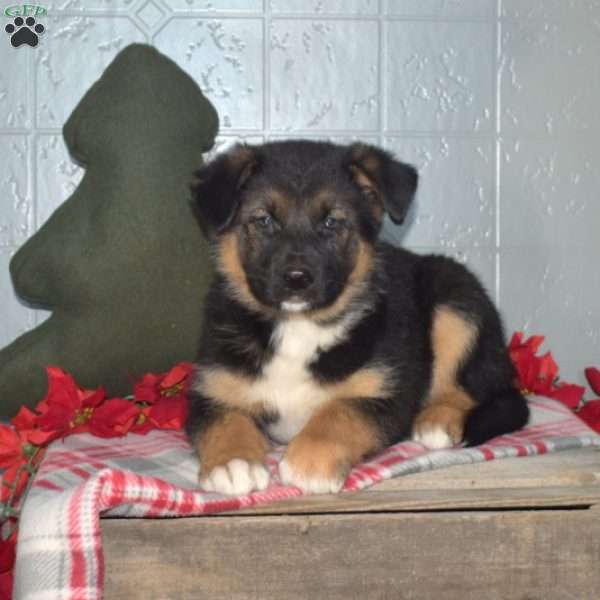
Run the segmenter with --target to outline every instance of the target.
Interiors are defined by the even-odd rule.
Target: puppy
[[[465,267],[444,256],[420,256],[377,240],[385,213],[396,223],[402,223],[417,187],[417,171],[376,147],[360,144],[343,146],[320,142],[287,141],[255,146],[237,146],[202,169],[193,190],[200,221],[212,240],[218,273],[207,295],[204,329],[191,397],[188,433],[200,460],[202,488],[236,495],[266,488],[270,477],[264,462],[270,440],[289,444],[279,468],[282,481],[312,493],[339,492],[350,469],[365,457],[409,437],[431,448],[445,448],[464,442],[471,446],[523,426],[529,417],[526,401],[513,385],[514,374],[507,352],[499,315],[480,283]]]

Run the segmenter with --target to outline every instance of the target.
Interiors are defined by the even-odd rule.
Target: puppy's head
[[[394,222],[402,223],[417,188],[417,174],[414,168],[396,160],[388,153],[375,147],[361,144],[342,146],[321,142],[287,141],[256,146],[238,146],[218,157],[199,172],[193,191],[199,217],[216,244],[218,268],[238,298],[251,308],[268,313],[303,313],[324,319],[340,313],[368,277],[373,267],[373,248],[386,211]]]

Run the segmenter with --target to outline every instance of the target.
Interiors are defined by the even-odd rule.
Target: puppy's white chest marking
[[[343,338],[346,328],[343,323],[325,328],[305,319],[293,319],[279,324],[273,333],[274,355],[268,364],[264,367],[262,376],[253,383],[249,392],[252,400],[263,403],[266,408],[277,412],[279,419],[268,427],[269,434],[277,441],[287,442],[299,432],[316,409],[329,399],[329,391],[315,381],[307,367],[316,357],[318,352],[330,348]]]

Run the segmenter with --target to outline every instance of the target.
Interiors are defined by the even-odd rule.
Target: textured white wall
[[[147,41],[173,58],[201,84],[222,117],[219,148],[239,139],[254,141],[294,136],[365,140],[386,146],[420,167],[422,186],[411,224],[400,231],[389,227],[386,235],[419,251],[445,252],[471,264],[500,304],[509,331],[518,328],[546,334],[565,377],[580,379],[583,366],[600,362],[599,192],[600,0],[61,0],[47,4],[46,30],[38,47],[10,47],[7,34],[0,42],[0,302],[0,347],[44,318],[46,314],[23,307],[13,296],[7,268],[11,254],[73,190],[82,175],[66,154],[59,129],[80,98],[118,51],[132,41]]]

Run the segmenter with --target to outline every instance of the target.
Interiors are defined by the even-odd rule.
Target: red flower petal
[[[588,382],[594,393],[600,395],[600,370],[592,367],[587,367],[584,372]]]
[[[587,425],[599,433],[600,433],[600,399],[596,399],[585,403],[583,407],[576,413]]]
[[[515,332],[510,340],[508,348],[510,352],[517,349],[522,349],[526,350],[533,355],[537,353],[545,338],[544,336],[531,336],[525,341],[523,341],[524,336],[523,332]]]
[[[163,397],[152,406],[149,413],[149,419],[158,429],[173,429],[177,430],[182,429],[187,419],[188,413],[188,401],[186,397],[182,395],[177,396]]]
[[[537,353],[545,338],[544,336],[532,336],[524,342],[524,346],[528,347],[533,353]]]
[[[549,391],[547,394],[550,397],[560,401],[572,410],[576,409],[581,403],[585,389],[583,386],[573,384],[563,383]]]
[[[28,408],[23,405],[17,414],[11,421],[21,438],[22,442],[30,443],[36,446],[44,446],[54,439],[60,436],[60,432],[56,431],[43,431],[37,428],[38,426],[39,416]]]
[[[51,404],[60,405],[73,409],[78,408],[80,404],[77,392],[77,387],[75,381],[70,375],[59,368],[50,366],[46,368],[48,380],[48,390],[45,398],[36,407],[39,412],[45,413]]]
[[[110,438],[109,437],[123,436],[130,430],[138,415],[139,410],[133,402],[120,398],[114,398],[104,402],[102,405],[95,409],[88,423],[89,432],[100,437]]]
[[[160,388],[167,389],[175,386],[183,382],[189,375],[192,370],[193,366],[191,363],[183,362],[178,364],[165,374],[160,384]]]
[[[517,374],[518,382],[520,388],[532,391],[532,387],[535,385],[537,370],[537,359],[532,355],[528,353],[515,353],[511,356]]]
[[[24,440],[36,446],[45,446],[55,439],[59,438],[62,435],[60,431],[43,431],[39,429],[35,429],[31,430],[27,430],[20,432]]]
[[[41,415],[38,422],[40,427],[44,430],[61,430],[67,428],[74,417],[77,410],[81,408],[81,399],[78,393],[78,389],[73,378],[68,374],[56,367],[47,367],[48,383],[48,391],[45,398],[38,404],[37,408]]]
[[[558,375],[559,371],[558,366],[550,352],[548,352],[540,358],[539,363],[538,379],[541,385],[552,385]]]
[[[56,367],[47,367],[48,379],[48,392],[45,398],[37,405],[37,410],[41,413],[37,422],[42,431],[56,431],[66,435],[66,433],[78,433],[88,430],[87,423],[93,410],[103,402],[105,395],[102,386],[96,390],[86,390],[78,387],[72,376]]]
[[[544,340],[544,336],[532,336],[524,341],[522,332],[515,332],[512,337],[508,348],[510,357],[513,363],[517,376],[517,385],[526,392],[539,394],[557,399],[570,408],[575,409],[580,405],[585,389],[578,385],[564,383],[556,384],[559,372],[558,365],[549,351],[542,356],[535,356]],[[600,372],[598,372],[599,378],[600,384]]]
[[[17,431],[33,429],[37,425],[38,415],[23,405],[19,410],[17,414],[11,421],[11,422]]]
[[[532,354],[527,348],[522,351],[514,352],[511,357],[517,372],[518,380],[518,386],[530,392],[545,395],[551,390],[554,380],[558,372],[558,368],[550,353],[548,353],[542,357],[538,357]]]
[[[149,373],[143,376],[141,380],[134,385],[134,397],[136,401],[148,404],[154,404],[161,396],[168,395],[174,395],[186,391],[186,381],[193,367],[192,363],[183,362],[176,365],[166,373],[157,375],[158,374]]]
[[[517,374],[517,386],[530,392],[546,395],[551,388],[558,373],[558,368],[552,356],[549,352],[540,357],[535,355],[544,340],[544,336],[532,336],[523,342],[523,332],[515,332],[512,337],[508,349],[510,357]]]
[[[11,426],[5,425],[0,425],[0,468],[7,468],[13,465],[14,463],[22,458],[22,440],[15,430]]]
[[[100,405],[104,401],[105,397],[105,392],[103,387],[100,387],[96,390],[88,390],[78,389],[78,396],[81,402],[81,408],[94,408]]]
[[[148,373],[142,377],[142,379],[134,385],[134,397],[136,401],[152,404],[160,397],[159,382],[160,384],[160,376],[150,373]]]
[[[509,350],[510,350],[517,347],[521,345],[523,336],[523,332],[514,332],[512,336],[508,346]]]

